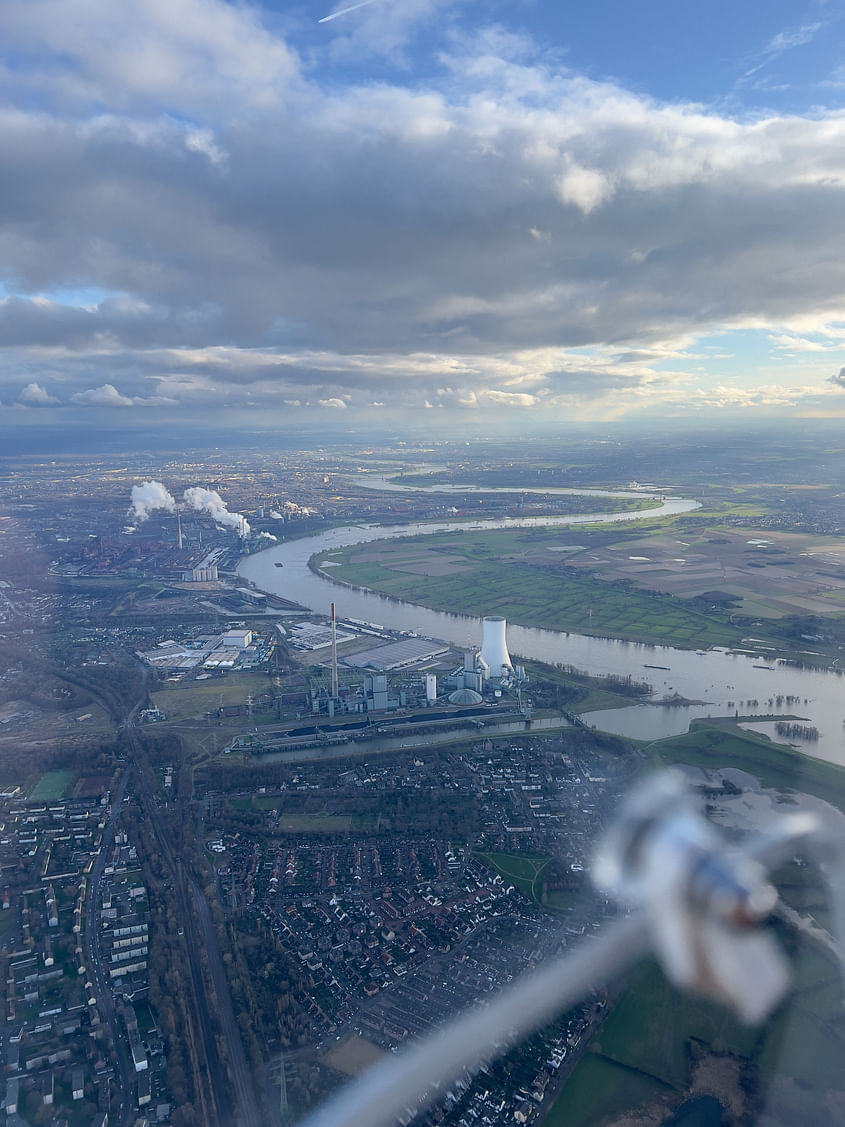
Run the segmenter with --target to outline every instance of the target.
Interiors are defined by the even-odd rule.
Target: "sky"
[[[79,435],[124,426],[421,427],[501,426],[622,420],[845,417],[845,0],[594,1],[579,6],[559,0],[396,0],[236,3],[196,0],[4,0],[0,72],[0,418],[5,427],[51,426]]]

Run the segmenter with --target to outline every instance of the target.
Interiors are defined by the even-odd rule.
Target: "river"
[[[701,703],[689,706],[640,705],[588,715],[584,718],[607,731],[648,740],[685,732],[693,717],[745,714],[797,714],[819,730],[818,742],[792,740],[805,753],[845,766],[845,682],[833,672],[794,669],[762,658],[712,649],[707,653],[509,625],[508,644],[511,654],[551,663],[566,663],[593,675],[614,674],[650,681],[657,699],[673,693]],[[332,582],[308,569],[308,560],[316,552],[374,540],[443,532],[638,520],[692,511],[699,506],[695,501],[665,497],[659,508],[633,512],[412,524],[396,526],[353,525],[282,544],[242,559],[237,571],[260,588],[327,615],[334,599],[340,617],[376,622],[397,630],[410,630],[460,646],[481,645],[481,623],[477,617],[439,612]],[[372,478],[373,488],[404,488]],[[547,493],[553,490],[535,488],[506,491]],[[463,492],[491,492],[466,487]],[[787,704],[785,697],[798,698]]]

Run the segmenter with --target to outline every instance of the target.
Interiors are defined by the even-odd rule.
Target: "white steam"
[[[132,487],[129,515],[136,523],[140,523],[148,519],[154,510],[163,509],[169,512],[174,512],[176,508],[176,501],[163,484],[155,481],[147,481]]]
[[[283,512],[275,510],[271,510],[269,514],[271,519],[282,520],[288,515],[307,516],[314,514],[317,511],[304,506],[300,506],[293,502],[289,501],[285,501],[282,506]]]
[[[243,539],[250,533],[250,526],[240,514],[229,512],[226,504],[217,492],[200,487],[190,487],[184,490],[184,504],[195,510],[208,513],[219,525],[234,529]],[[154,510],[164,510],[172,513],[177,511],[177,501],[162,483],[154,481],[147,481],[131,487],[131,504],[128,514],[135,526],[148,519]],[[135,531],[134,525],[130,525],[124,531]]]
[[[184,492],[184,500],[187,505],[196,510],[209,513],[218,524],[230,528],[235,529],[242,538],[249,534],[250,527],[246,520],[239,514],[229,512],[226,504],[217,492],[200,487],[189,487]]]

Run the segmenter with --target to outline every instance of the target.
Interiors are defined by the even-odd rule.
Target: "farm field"
[[[473,614],[499,614],[519,624],[632,640],[690,647],[739,644],[742,632],[723,616],[707,614],[664,596],[607,582],[562,564],[570,562],[571,551],[584,549],[584,545],[569,545],[559,530],[540,529],[451,534],[357,546],[316,556],[315,564],[331,563],[331,577],[444,610]],[[589,538],[579,529],[581,541]]]
[[[694,522],[677,522],[674,528],[650,530],[646,535],[626,538],[623,544],[598,545],[572,557],[572,565],[589,569],[609,580],[629,579],[638,585],[685,598],[698,597],[715,590],[734,598],[734,608],[742,614],[772,619],[788,614],[829,614],[841,612],[845,590],[845,577],[841,568],[845,560],[845,544],[841,538],[762,530],[750,523],[747,527],[727,526],[712,520],[700,526],[701,517]]]
[[[725,523],[725,513],[698,513],[693,517],[647,520],[637,525],[598,525],[563,528],[521,528],[451,533],[358,545],[317,555],[314,566],[325,564],[330,577],[440,609],[475,614],[498,613],[519,624],[691,648],[741,645],[743,631],[733,616],[758,619],[755,634],[776,632],[775,622],[787,616],[824,616],[831,619],[845,615],[845,539],[759,529],[750,519],[747,527]],[[798,641],[796,656],[814,648]],[[731,521],[741,519],[732,507]]]

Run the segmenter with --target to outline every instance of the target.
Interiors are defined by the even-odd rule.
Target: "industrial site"
[[[731,547],[761,606],[783,577],[834,566],[828,538],[804,532],[784,569],[769,514],[764,536],[733,513],[700,516],[697,502],[661,492],[656,508],[645,495],[433,490],[408,487],[404,455],[320,453],[278,460],[221,454],[200,473],[194,461],[11,464],[0,486],[9,518],[0,513],[0,958],[6,968],[4,1040],[7,1121],[102,1126],[292,1123],[367,1065],[425,1037],[441,1019],[602,930],[615,910],[587,881],[593,841],[636,776],[659,763],[686,763],[712,808],[802,793],[845,806],[845,789],[833,764],[842,723],[838,620],[744,619],[734,593],[681,596],[644,588],[660,550],[719,558]],[[765,1082],[778,1028],[751,1049],[736,1030],[712,1032],[682,1008],[678,1053],[643,1081],[648,1046],[627,1033],[633,1011],[666,1012],[659,985],[644,971],[626,988],[598,990],[477,1076],[465,1075],[414,1120],[417,1127],[588,1122],[583,1107],[616,1108],[642,1094],[657,1119],[701,1093],[701,1075],[718,1075],[717,1100],[749,1115]],[[802,1013],[792,1073],[805,1085],[824,1072],[819,1100],[836,1091],[840,1042],[834,1013]],[[815,952],[799,971],[802,990],[816,990],[831,976],[827,955]],[[676,647],[655,645],[661,626]],[[713,584],[712,567],[690,577]]]

